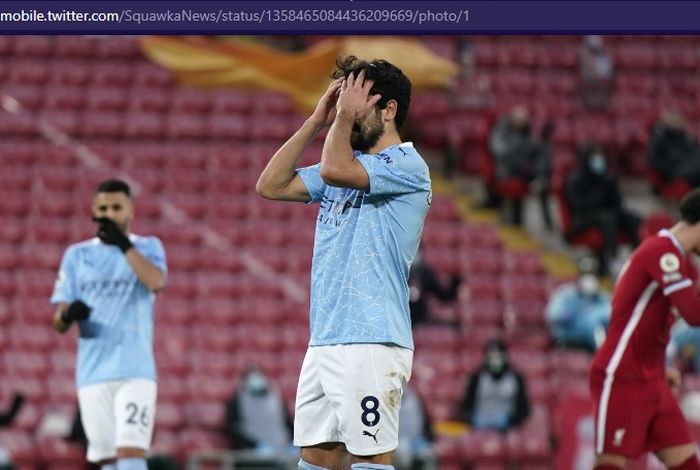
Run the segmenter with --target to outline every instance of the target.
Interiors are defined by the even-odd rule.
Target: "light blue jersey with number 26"
[[[148,378],[156,380],[156,371],[153,353],[154,294],[141,283],[118,247],[104,244],[98,238],[70,245],[64,254],[51,299],[51,303],[70,303],[76,300],[81,300],[92,308],[89,318],[79,322],[79,334],[76,379],[78,388],[100,382],[130,378]],[[155,266],[166,272],[165,252],[159,238],[129,235],[134,247]]]

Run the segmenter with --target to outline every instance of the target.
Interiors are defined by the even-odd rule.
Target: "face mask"
[[[268,385],[267,380],[265,376],[259,372],[251,372],[246,379],[245,386],[246,390],[251,393],[257,395],[261,395],[266,393]]]
[[[606,162],[605,158],[601,155],[595,155],[590,158],[589,162],[589,166],[592,172],[597,174],[601,174],[605,173],[606,169]]]
[[[592,274],[586,274],[581,276],[579,280],[579,287],[581,292],[585,295],[594,295],[598,293],[599,287],[599,283],[597,278]]]
[[[499,352],[488,352],[486,359],[486,365],[488,369],[491,373],[499,373],[504,369],[505,365],[505,358],[503,354]]]

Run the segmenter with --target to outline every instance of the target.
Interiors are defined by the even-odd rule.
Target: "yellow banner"
[[[235,38],[224,40],[201,36],[166,37],[162,36],[148,36],[141,39],[142,51],[154,62],[173,71],[181,84],[198,87],[224,87],[231,86],[260,89],[270,89],[285,93],[291,97],[299,110],[312,110],[327,87],[337,58],[342,56],[353,55],[365,60],[384,59],[401,68],[410,79],[415,88],[446,88],[457,72],[457,65],[436,55],[415,38],[402,37],[333,37],[320,42],[301,52],[284,52],[256,42]]]

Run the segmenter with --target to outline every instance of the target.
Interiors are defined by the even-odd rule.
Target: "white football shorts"
[[[393,345],[359,343],[327,346],[312,346],[308,348],[301,370],[296,399],[294,430],[294,445],[303,447],[328,442],[343,442],[351,455],[366,456],[393,451],[398,445],[398,428],[399,412],[403,390],[411,375],[413,351]]]
[[[106,459],[116,458],[118,448],[129,447],[149,449],[153,433],[157,391],[157,384],[154,380],[137,378],[103,382],[82,387],[78,391],[78,398],[82,422],[88,441],[87,459],[91,462],[99,462]]]

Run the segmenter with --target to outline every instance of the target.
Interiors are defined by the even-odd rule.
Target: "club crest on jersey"
[[[675,272],[679,270],[680,266],[680,260],[675,254],[671,253],[666,253],[660,257],[660,267],[663,272],[668,273]]]
[[[613,440],[613,445],[618,447],[622,445],[622,442],[627,429],[622,428],[619,428],[615,430]]]

